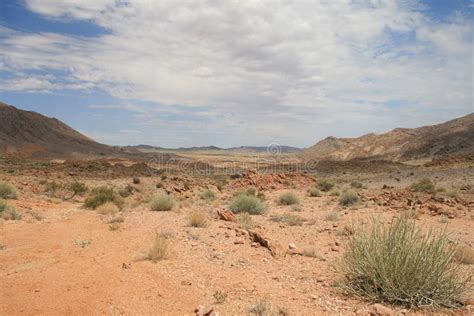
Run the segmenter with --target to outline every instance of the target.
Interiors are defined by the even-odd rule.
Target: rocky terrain
[[[356,159],[373,159],[393,161],[405,161],[421,159],[431,159],[444,156],[455,155],[470,155],[474,154],[474,113],[469,115],[440,124],[411,129],[403,128],[398,128],[386,133],[378,135],[372,133],[356,138],[341,138],[329,137],[321,141],[315,145],[303,151],[302,156],[306,159],[329,160],[335,160],[342,161]]]

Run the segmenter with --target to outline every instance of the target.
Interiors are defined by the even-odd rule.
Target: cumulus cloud
[[[108,32],[99,36],[89,38],[48,33],[23,33],[0,28],[2,66],[13,73],[33,70],[62,73],[55,78],[69,82],[71,88],[88,86],[103,90],[120,100],[121,108],[134,112],[144,125],[165,124],[181,135],[180,127],[219,134],[240,143],[246,143],[246,137],[255,142],[279,140],[299,145],[310,145],[319,138],[335,133],[334,122],[350,122],[339,126],[338,133],[352,134],[408,124],[414,126],[472,112],[472,59],[473,47],[471,22],[458,15],[444,22],[433,21],[414,1],[242,1],[134,1],[94,0],[80,1],[26,0],[26,8],[52,19],[87,20],[100,26]],[[386,107],[386,103],[395,100],[404,104],[403,112]],[[163,114],[185,115],[182,120],[164,120]],[[134,101],[149,102],[156,106],[137,106]]]

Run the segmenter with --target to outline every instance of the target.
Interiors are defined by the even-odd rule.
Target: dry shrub
[[[344,206],[352,205],[358,202],[359,201],[359,197],[358,196],[355,192],[349,191],[347,191],[342,194],[339,199],[339,203]]]
[[[150,203],[150,207],[152,211],[168,211],[172,210],[175,205],[175,203],[172,197],[166,193],[164,192],[160,192],[155,195],[152,199]]]
[[[209,189],[208,189],[204,191],[200,194],[200,198],[204,200],[213,200],[215,197],[215,195],[213,191]]]
[[[111,188],[103,186],[103,187],[94,188],[91,192],[87,198],[84,203],[85,207],[95,209],[100,206],[108,202],[114,203],[117,207],[122,208],[124,204],[123,198]]]
[[[297,195],[293,192],[289,192],[286,192],[279,196],[279,203],[283,205],[292,205],[297,204],[299,203],[299,199]]]
[[[0,199],[0,218],[2,218],[5,220],[19,220],[23,217],[19,214],[13,206],[8,205],[7,201],[2,199]]]
[[[473,264],[474,264],[474,249],[466,245],[458,245],[456,248],[455,255],[454,253],[454,258],[457,262],[468,265]]]
[[[250,214],[246,213],[241,213],[236,216],[236,220],[241,226],[243,228],[247,230],[250,230],[255,228],[255,223],[254,223]]]
[[[153,244],[149,251],[145,254],[144,259],[147,260],[151,260],[149,261],[155,262],[169,258],[171,250],[171,245],[169,239],[165,235],[157,233]]]
[[[320,180],[319,180],[317,185],[320,190],[324,192],[328,192],[334,187],[334,183],[331,181],[324,179]]]
[[[207,226],[207,216],[203,212],[193,211],[188,216],[188,225],[192,227],[203,228]]]
[[[102,215],[115,214],[119,212],[119,209],[114,203],[110,202],[105,202],[107,203],[103,204],[96,208],[96,211],[97,213]]]
[[[342,289],[349,293],[366,298],[373,301],[401,305],[411,308],[431,307],[435,308],[446,307],[450,308],[459,306],[460,299],[466,288],[467,281],[460,272],[460,265],[453,261],[456,249],[448,240],[446,231],[437,232],[431,231],[423,235],[415,222],[406,216],[402,216],[393,220],[390,226],[385,225],[374,219],[371,230],[357,229],[349,239],[341,264],[341,271],[343,272]]]
[[[288,213],[286,213],[282,215],[276,215],[271,217],[271,220],[275,222],[281,222],[289,225],[290,226],[301,226],[306,220],[300,216]]]
[[[309,196],[312,197],[321,197],[322,195],[321,191],[317,188],[310,188],[308,191]]]
[[[17,197],[17,191],[15,187],[8,183],[0,180],[0,198],[3,199],[16,199]]]
[[[252,196],[242,193],[234,197],[230,205],[230,210],[234,213],[243,213],[243,212],[255,215],[264,213],[265,209],[265,205],[263,204],[261,200],[254,196]]]
[[[420,180],[420,181],[412,183],[410,187],[413,191],[420,192],[418,191],[430,192],[434,191],[435,187],[434,183],[428,178],[424,178]]]

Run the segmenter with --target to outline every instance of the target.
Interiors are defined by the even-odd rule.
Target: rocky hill
[[[33,158],[53,157],[90,156],[100,156],[117,154],[121,152],[118,148],[100,144],[76,131],[62,122],[54,118],[45,117],[39,113],[21,110],[9,105],[0,102],[0,157]]]
[[[386,133],[377,135],[372,133],[356,138],[341,138],[329,137],[310,147],[302,152],[301,156],[306,159],[329,160],[343,161],[355,159],[380,159],[394,161],[404,161],[420,159],[431,159],[444,156],[464,154],[474,154],[474,112],[469,115],[446,122],[441,124],[410,129],[406,128],[398,128]]]

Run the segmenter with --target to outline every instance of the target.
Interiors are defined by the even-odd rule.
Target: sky
[[[328,136],[355,137],[371,132],[382,133],[397,127],[415,127],[439,123],[473,112],[474,37],[473,32],[474,2],[465,0],[400,1],[388,0],[298,0],[290,1],[268,0],[185,1],[123,0],[1,0],[0,5],[0,101],[25,109],[56,117],[83,133],[103,143],[115,145],[146,144],[167,147],[265,145],[271,143],[307,147]]]

